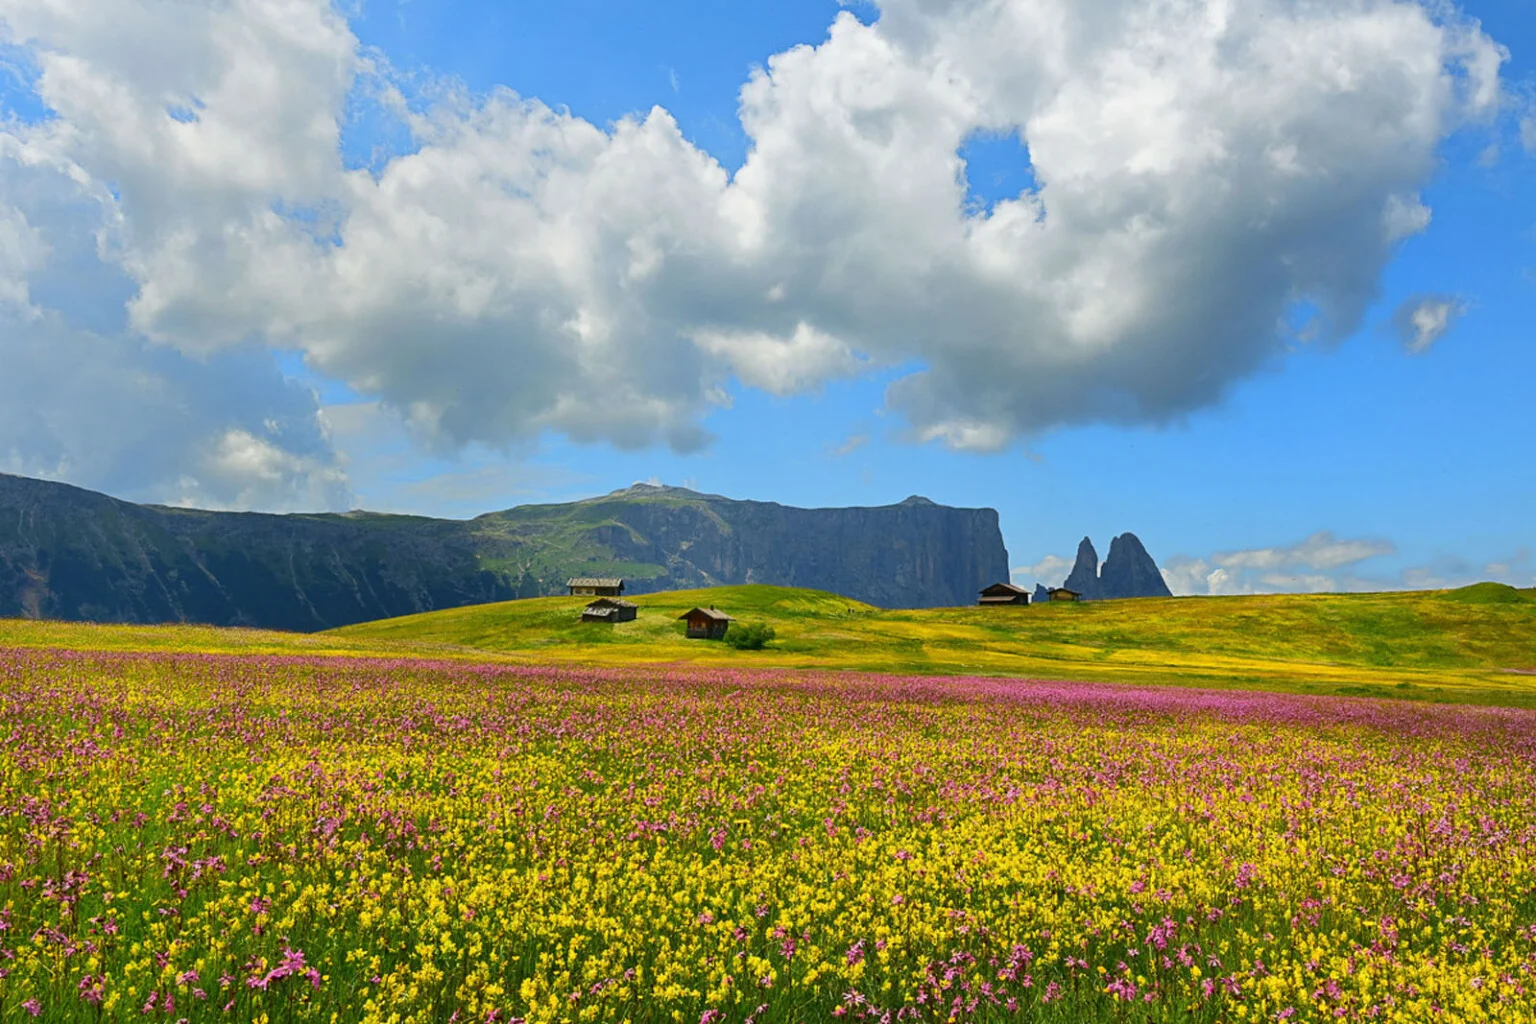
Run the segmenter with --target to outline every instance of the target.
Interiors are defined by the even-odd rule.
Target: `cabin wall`
[[[698,639],[722,639],[730,624],[706,619],[691,620],[687,623],[686,634],[687,638]]]

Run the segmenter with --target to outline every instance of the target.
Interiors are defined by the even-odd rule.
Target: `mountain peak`
[[[1085,536],[1079,544],[1074,565],[1064,584],[1065,588],[1076,592],[1086,599],[1092,599],[1099,596],[1099,558],[1090,538]]]
[[[1171,593],[1158,567],[1139,539],[1134,534],[1127,532],[1113,539],[1101,573],[1100,585],[1106,596],[1125,597],[1172,597]]]
[[[1137,536],[1128,532],[1113,538],[1108,553],[1101,566],[1091,539],[1085,536],[1078,546],[1077,555],[1071,572],[1063,585],[1089,600],[1138,597],[1173,596],[1155,562]]]
[[[693,498],[716,497],[711,495],[705,495],[685,487],[655,483],[646,481],[639,481],[627,487],[618,489],[600,497],[585,500],[592,501],[601,501],[615,499],[653,498],[658,497]]]

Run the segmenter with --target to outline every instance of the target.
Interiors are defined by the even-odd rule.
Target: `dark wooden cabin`
[[[637,614],[637,604],[618,598],[603,597],[586,604],[581,616],[582,622],[607,622],[611,623],[633,621]]]
[[[1048,592],[1051,601],[1079,601],[1081,597],[1080,593],[1064,587],[1060,588],[1050,588]]]
[[[678,618],[687,622],[687,637],[699,639],[723,639],[732,620],[728,615],[711,607],[707,609],[695,607]]]
[[[570,596],[620,597],[624,589],[624,580],[620,578],[594,577],[569,578],[568,585]]]
[[[1005,582],[997,582],[980,591],[979,604],[984,606],[997,605],[1028,605],[1030,601],[1030,592],[1024,588]]]

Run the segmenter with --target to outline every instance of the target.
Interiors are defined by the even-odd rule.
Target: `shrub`
[[[776,633],[772,626],[760,622],[731,627],[724,636],[725,643],[737,649],[748,650],[761,650],[776,637]]]

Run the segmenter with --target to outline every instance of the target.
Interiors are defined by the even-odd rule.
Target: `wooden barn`
[[[1078,601],[1081,597],[1080,593],[1064,587],[1060,588],[1049,588],[1048,592],[1051,601]]]
[[[569,578],[568,585],[570,596],[620,597],[624,589],[624,580],[620,578],[594,577]]]
[[[711,607],[707,609],[695,607],[678,618],[687,622],[687,637],[699,639],[723,639],[732,620],[728,615]]]
[[[1030,592],[1024,588],[1005,582],[997,582],[980,591],[979,604],[983,606],[1000,605],[1028,605],[1030,601]]]
[[[637,604],[618,598],[601,597],[586,605],[581,616],[582,622],[607,622],[611,623],[633,621],[637,614]]]

